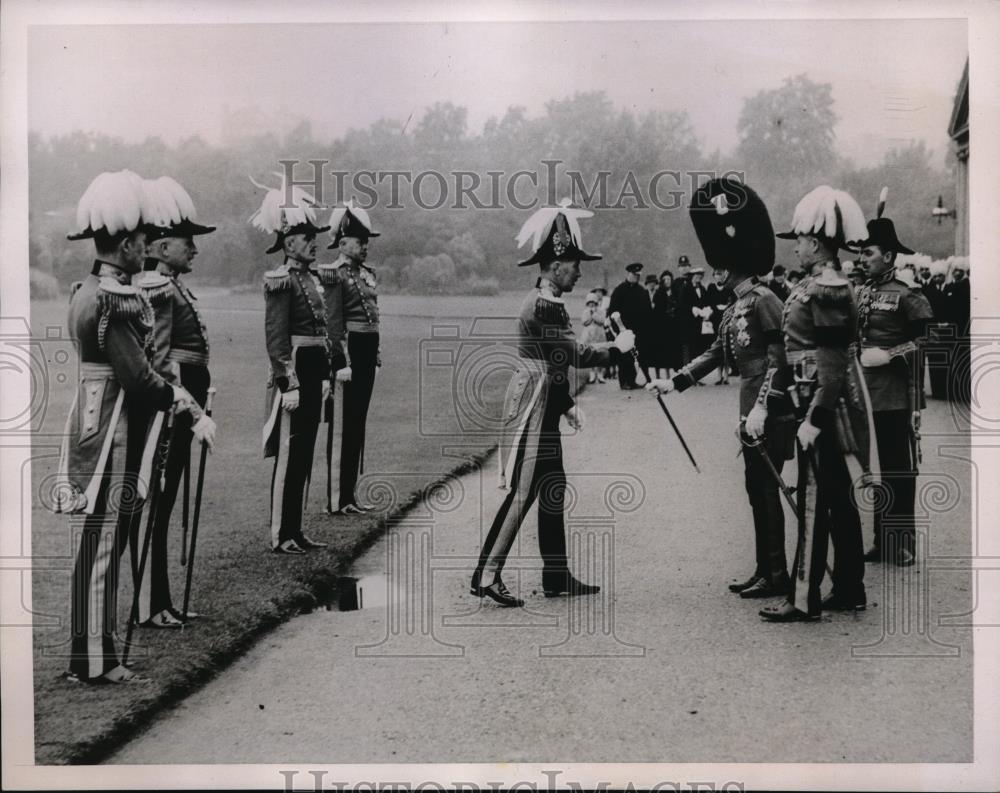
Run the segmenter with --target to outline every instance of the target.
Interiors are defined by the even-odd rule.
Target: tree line
[[[295,179],[311,179],[310,159],[324,162],[323,201],[347,198],[376,205],[369,211],[381,236],[372,241],[369,259],[385,290],[427,294],[490,293],[523,285],[514,237],[531,210],[511,208],[511,195],[519,207],[567,196],[589,200],[596,217],[585,226],[584,247],[604,254],[605,260],[586,267],[585,286],[616,283],[625,264],[642,260],[654,273],[674,265],[681,253],[698,262],[701,252],[687,216],[686,202],[701,173],[742,173],[767,202],[776,231],[788,224],[796,201],[810,188],[824,182],[848,189],[871,215],[880,186],[890,185],[889,210],[906,244],[937,259],[953,253],[954,226],[932,222],[929,212],[940,194],[953,207],[955,189],[952,173],[932,165],[933,153],[920,141],[889,152],[877,167],[859,168],[836,153],[836,118],[830,86],[800,75],[745,100],[738,123],[739,143],[731,153],[705,152],[685,111],[621,111],[604,92],[586,92],[548,102],[542,114],[530,118],[524,107],[510,107],[502,116],[489,119],[480,133],[469,132],[466,109],[450,103],[435,103],[417,120],[384,119],[331,140],[318,140],[305,120],[286,135],[246,134],[214,146],[196,135],[170,147],[156,136],[137,143],[86,131],[46,138],[32,132],[29,137],[30,264],[34,283],[65,286],[85,274],[91,251],[64,238],[74,225],[76,201],[97,172],[129,168],[149,178],[169,173],[192,194],[201,221],[218,225],[216,233],[198,238],[197,277],[205,284],[254,287],[277,260],[264,254],[268,241],[247,222],[263,196],[249,178],[277,186],[281,160],[297,160]],[[353,175],[371,172],[364,189],[339,196],[330,170]],[[374,173],[441,174],[423,180],[419,194],[406,179],[375,181]],[[779,245],[778,262],[793,266],[791,247]],[[462,200],[458,187],[479,185]],[[451,192],[437,207],[441,187]],[[321,257],[334,258],[321,241]]]

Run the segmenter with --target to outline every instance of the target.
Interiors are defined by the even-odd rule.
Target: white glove
[[[176,385],[171,385],[173,393],[173,403],[177,404],[178,410],[183,411],[188,410],[189,406],[195,401],[191,394],[184,388]]]
[[[330,381],[327,379],[322,381],[322,402],[326,402],[330,395],[331,390],[331,386]]]
[[[214,449],[214,443],[217,426],[213,419],[206,414],[204,414],[192,425],[192,432],[195,440],[199,442],[204,442],[210,451]]]
[[[581,408],[576,406],[572,407],[564,414],[570,427],[577,431],[582,431],[585,424],[585,415]]]
[[[868,368],[879,367],[887,365],[891,362],[891,357],[887,351],[883,349],[875,347],[863,349],[860,358],[860,362],[863,367]]]
[[[299,404],[299,393],[298,389],[283,392],[281,399],[282,408],[288,412],[292,412],[298,408]]]
[[[652,392],[654,389],[660,393],[669,393],[676,389],[671,379],[653,379],[646,385],[646,389]]]
[[[815,442],[821,430],[813,425],[807,418],[799,427],[797,433],[798,440],[803,449],[809,449]]]
[[[767,416],[767,411],[766,407],[758,403],[752,409],[746,419],[745,424],[745,431],[750,437],[755,439],[761,437],[764,432],[764,427]]]
[[[633,331],[627,329],[622,331],[615,338],[612,344],[622,353],[629,353],[635,346],[635,335]]]
[[[350,382],[352,377],[352,372],[351,367],[347,366],[337,371],[335,376],[337,381],[342,382]]]

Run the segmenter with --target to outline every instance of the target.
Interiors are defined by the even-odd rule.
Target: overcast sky
[[[256,105],[275,118],[309,119],[318,138],[334,137],[382,118],[418,118],[435,101],[450,101],[468,108],[470,130],[476,133],[490,116],[503,114],[510,105],[524,105],[531,116],[542,113],[546,101],[586,90],[604,90],[620,109],[688,111],[705,150],[731,150],[737,142],[737,120],[744,100],[761,90],[778,87],[784,78],[802,73],[833,86],[838,150],[862,165],[877,163],[886,149],[902,140],[923,139],[943,163],[953,96],[968,52],[965,20],[795,21],[369,24],[35,27],[29,34],[29,126],[46,136],[80,129],[101,132],[134,141],[156,134],[171,144],[196,133],[212,143],[221,143],[225,113]]]

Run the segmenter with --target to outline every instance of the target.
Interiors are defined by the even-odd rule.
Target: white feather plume
[[[76,220],[79,232],[85,231],[88,227],[94,231],[104,228],[112,235],[120,231],[132,231],[138,226],[142,215],[142,203],[143,179],[129,169],[116,172],[105,172],[97,176],[90,184],[78,203]]]
[[[865,239],[867,235],[867,228],[863,213],[856,201],[845,191],[834,189],[827,185],[822,185],[813,190],[800,200],[793,214],[792,231],[797,234],[820,234],[832,238],[841,238],[846,242],[853,242]],[[840,218],[838,225],[838,209]]]
[[[315,200],[313,196],[298,186],[293,185],[291,189],[290,202],[286,203],[286,198],[290,198],[283,179],[282,187],[268,190],[259,209],[250,218],[250,223],[255,227],[267,233],[280,233],[284,229],[308,222],[316,225]],[[255,186],[264,188],[251,178]]]
[[[594,216],[591,211],[571,207],[571,199],[563,198],[558,207],[544,207],[539,209],[525,222],[516,238],[518,247],[522,247],[528,240],[532,240],[532,250],[536,252],[548,237],[552,225],[559,214],[563,214],[566,219],[573,243],[577,248],[582,248],[582,237],[579,224],[579,218],[588,218]]]
[[[343,206],[335,207],[332,211],[327,225],[330,225],[330,234],[336,236],[341,223],[348,210],[370,231],[372,230],[371,220],[367,212],[363,208],[353,206],[353,199],[348,199]]]
[[[162,176],[156,180],[143,180],[143,198],[142,215],[144,222],[163,227],[174,225],[186,219],[196,221],[196,212],[192,199],[182,186],[169,176]]]

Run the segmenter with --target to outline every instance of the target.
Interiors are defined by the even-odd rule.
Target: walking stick
[[[121,666],[126,666],[131,648],[134,631],[139,615],[139,602],[145,568],[147,562],[160,494],[165,486],[166,463],[168,458],[173,435],[174,419],[174,409],[172,406],[166,415],[166,420],[157,443],[156,459],[151,472],[151,480],[148,499],[148,512],[144,537],[135,578],[132,606],[127,626]]]
[[[684,438],[660,394],[656,392],[655,396],[663,412],[666,417],[694,468],[700,474],[700,469]],[[637,373],[636,384],[644,385],[647,380],[641,371],[638,360],[638,354],[634,346],[631,352],[634,364]],[[625,327],[621,321],[621,317],[619,312],[614,312],[611,316],[612,323],[624,331]]]
[[[180,558],[180,566],[186,566],[187,560],[187,543],[189,524],[190,469],[190,450],[189,448],[187,457],[184,461],[182,472],[183,477],[182,482],[182,540]]]
[[[199,524],[208,447],[204,439],[201,443],[199,466],[196,483],[190,547],[186,577],[182,614],[182,620],[187,621],[197,536]],[[207,392],[206,401],[204,411],[206,416],[211,417],[213,397],[216,392],[215,387],[210,387]]]

